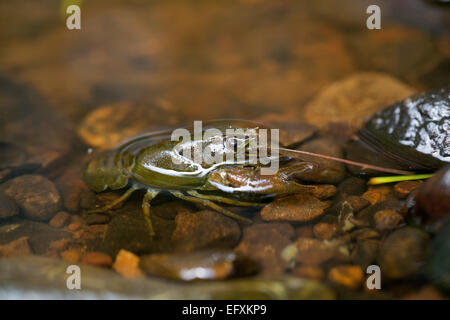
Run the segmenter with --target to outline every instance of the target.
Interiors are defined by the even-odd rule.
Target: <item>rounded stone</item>
[[[52,218],[61,207],[62,201],[59,193],[53,182],[40,175],[23,175],[8,181],[4,183],[1,187],[4,193],[13,198],[20,208],[23,214],[29,219],[39,221],[47,221]]]

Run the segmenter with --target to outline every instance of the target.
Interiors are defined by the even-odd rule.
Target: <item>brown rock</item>
[[[241,233],[238,223],[232,219],[213,211],[205,210],[196,213],[184,212],[179,213],[175,219],[176,227],[172,235],[172,240],[176,251],[185,252],[189,252],[200,249],[213,248],[231,248],[235,246],[239,240]]]
[[[413,89],[386,74],[380,73],[369,72],[355,74],[343,80],[336,82],[324,89],[306,106],[305,113],[305,118],[308,122],[321,127],[325,125],[327,121],[348,123],[355,128],[360,128],[366,119],[372,115],[377,111],[395,102],[403,99],[413,94]]]
[[[296,259],[297,262],[302,264],[309,265],[319,265],[323,263],[339,256],[340,255],[339,250],[343,244],[340,240],[324,241],[312,238],[299,238],[296,243],[298,249],[298,253]]]
[[[336,187],[333,185],[321,184],[323,185],[317,185],[312,188],[311,194],[321,200],[330,198],[335,195],[336,191]]]
[[[368,206],[370,203],[368,200],[362,197],[356,196],[350,196],[344,201],[347,201],[352,207],[354,212],[356,213]]]
[[[63,201],[64,207],[68,210],[72,212],[77,212],[79,207],[81,194],[84,190],[87,190],[87,186],[82,179],[79,170],[69,169],[62,174],[55,182],[55,183],[60,191]]]
[[[403,217],[399,213],[394,210],[390,210],[389,209],[385,210],[377,211],[374,215],[374,220],[376,228],[377,229],[381,231],[394,229],[394,228],[398,227],[401,222],[403,222]]]
[[[390,279],[401,279],[412,275],[418,272],[424,264],[426,258],[429,236],[424,232],[418,229],[409,227],[404,227],[393,232],[383,241],[377,260],[383,275]]]
[[[276,199],[264,207],[261,212],[262,219],[268,221],[287,221],[304,222],[312,220],[322,215],[325,209],[329,207],[331,203],[326,201],[320,201],[315,197],[306,193],[300,193],[295,195]]]
[[[362,179],[355,177],[349,177],[345,179],[338,185],[337,190],[337,200],[345,200],[350,196],[354,196],[352,195],[358,196],[362,195],[366,190],[366,182]]]
[[[28,241],[28,237],[22,237],[18,239],[10,242],[4,245],[0,245],[0,258],[16,256],[28,255],[32,253],[32,251],[29,245]]]
[[[47,221],[52,218],[61,207],[61,198],[58,191],[53,183],[45,177],[38,175],[23,175],[3,183],[1,187],[5,193],[15,200],[26,217],[32,220],[43,221]]]
[[[112,264],[112,258],[108,255],[104,253],[100,252],[90,252],[83,255],[82,260],[83,263],[90,264],[102,267],[110,267]]]
[[[281,254],[284,248],[291,243],[291,240],[294,236],[294,229],[288,223],[258,223],[245,228],[243,234],[241,241],[234,251],[237,253],[246,256],[260,264],[262,273],[267,274],[277,274],[282,273],[287,266],[287,262],[282,259]]]
[[[403,300],[442,300],[446,299],[436,288],[430,285],[426,285],[419,289],[417,292],[411,293],[402,297]]]
[[[69,230],[73,232],[74,231],[76,231],[80,229],[81,228],[81,224],[77,223],[71,223],[70,225],[69,223],[68,230]]]
[[[52,227],[56,228],[60,228],[66,225],[70,220],[70,214],[64,211],[60,211],[50,220],[49,225]]]
[[[312,279],[317,280],[321,280],[325,277],[323,270],[319,267],[315,266],[301,265],[303,266],[299,266],[292,270],[292,274],[299,277]]]
[[[387,200],[390,193],[391,195],[392,191],[392,187],[390,186],[385,185],[381,185],[379,186],[370,186],[366,192],[362,195],[362,198],[366,199],[368,201],[373,205],[379,202],[381,202]]]
[[[57,240],[50,243],[49,248],[52,252],[53,251],[59,252],[64,250],[67,249],[68,246],[70,242],[70,239],[59,239],[61,240]]]
[[[90,225],[103,224],[107,224],[110,220],[110,216],[103,214],[98,214],[92,213],[94,214],[88,214],[84,219],[86,223],[86,224]]]
[[[0,219],[8,218],[19,214],[19,209],[17,205],[12,198],[0,192]]]
[[[346,171],[345,167],[342,163],[335,161],[311,157],[306,155],[301,157],[306,161],[309,159],[315,163],[316,165],[312,171],[295,175],[301,180],[319,183],[338,183],[344,178]],[[310,152],[339,158],[343,158],[343,154],[339,145],[337,145],[336,141],[326,138],[318,138],[304,144],[297,149],[300,150]]]
[[[124,250],[120,250],[116,257],[116,259],[113,265],[113,269],[124,277],[127,278],[139,278],[144,276],[144,273],[140,270],[139,265],[139,261],[140,261],[139,257],[128,251]]]
[[[76,263],[80,262],[82,257],[82,253],[80,249],[71,249],[63,251],[61,254],[60,254],[63,259],[67,261],[72,263]]]
[[[324,240],[329,240],[333,238],[337,231],[337,227],[336,224],[330,223],[320,222],[316,224],[315,224],[313,229],[314,235],[316,238]]]
[[[421,184],[421,182],[415,181],[404,181],[398,183],[394,185],[394,191],[396,196],[400,199],[404,199],[413,191],[419,188]]]
[[[361,286],[364,279],[364,275],[361,267],[354,265],[341,265],[332,268],[328,274],[328,278],[333,282],[337,284],[343,285],[350,288],[354,290],[358,289]]]
[[[222,280],[237,275],[242,275],[238,271],[243,270],[239,265],[240,261],[236,254],[228,251],[216,251],[209,250],[205,251],[200,251],[192,253],[160,254],[145,255],[141,259],[140,266],[142,270],[151,275],[176,280],[190,281],[197,280]]]

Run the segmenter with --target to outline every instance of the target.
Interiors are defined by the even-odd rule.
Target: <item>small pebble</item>
[[[324,241],[312,238],[299,238],[296,243],[298,249],[298,253],[296,259],[297,262],[307,265],[319,265],[339,255],[339,248],[342,243],[336,240],[328,241]]]
[[[49,225],[54,228],[60,228],[66,225],[70,220],[70,214],[64,211],[60,211],[50,220]]]
[[[403,217],[399,213],[394,210],[391,210],[387,209],[385,210],[377,211],[374,215],[374,220],[376,228],[377,229],[381,231],[394,229],[394,228],[398,227],[401,222],[403,222]]]
[[[81,228],[81,224],[77,223],[71,223],[70,225],[69,223],[68,230],[69,230],[73,232],[74,231],[76,231],[80,229]]]
[[[396,196],[400,199],[404,199],[413,191],[419,188],[421,184],[421,182],[415,181],[403,181],[394,185],[394,191]]]
[[[98,266],[103,267],[109,267],[113,264],[112,258],[108,255],[104,253],[100,252],[89,252],[84,255],[83,256],[81,261],[84,263]]]
[[[314,235],[313,229],[313,225],[303,225],[301,226],[300,226],[295,229],[296,235],[297,238],[301,237],[306,238],[312,238]]]
[[[121,249],[117,255],[115,261],[113,265],[113,269],[122,276],[126,278],[139,278],[145,275],[139,267],[139,261],[140,261],[139,257],[132,253],[128,251]]]
[[[336,224],[330,223],[320,222],[315,225],[314,224],[313,231],[314,235],[316,238],[324,240],[328,240],[332,239],[335,234],[336,234],[337,228]]]
[[[84,218],[85,222],[89,225],[103,224],[107,224],[110,220],[110,216],[102,214],[89,214]]]
[[[72,263],[76,263],[80,262],[82,255],[82,253],[80,249],[71,249],[63,251],[61,254],[60,254],[63,259],[67,261]]]
[[[361,196],[368,201],[373,205],[379,202],[381,202],[387,200],[388,196],[392,191],[392,187],[391,186],[387,186],[381,185],[383,186],[370,186],[368,190]]]
[[[68,246],[70,241],[69,239],[59,239],[61,240],[57,240],[50,243],[49,249],[52,250],[57,251],[57,252],[65,250]]]
[[[364,275],[362,270],[360,266],[352,265],[341,265],[332,268],[328,274],[328,279],[337,284],[343,285],[351,289],[356,290],[361,286],[364,279]]]
[[[358,196],[349,196],[346,200],[352,207],[353,208],[353,212],[356,213],[363,209],[369,205],[370,205],[370,202],[366,199],[362,197]]]

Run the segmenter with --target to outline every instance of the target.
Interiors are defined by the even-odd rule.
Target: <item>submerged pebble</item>
[[[424,232],[418,229],[410,227],[404,227],[393,232],[384,240],[381,246],[377,261],[378,261],[383,275],[391,279],[401,279],[416,274],[423,267],[426,258],[429,236]]]
[[[171,239],[174,244],[174,250],[182,252],[190,252],[201,249],[222,248],[233,248],[238,242],[241,235],[240,227],[236,221],[221,214],[210,210],[204,210],[196,213],[184,212],[179,213],[175,219],[176,227],[172,235]]]
[[[324,210],[328,208],[331,204],[329,201],[321,201],[315,197],[306,193],[300,193],[295,195],[276,199],[264,207],[261,211],[261,216],[263,220],[270,221],[283,221],[304,222],[312,220],[323,214]]]
[[[62,202],[58,191],[53,183],[45,177],[38,175],[24,175],[8,181],[1,185],[1,189],[8,195],[14,199],[19,206],[23,214],[29,219],[39,221],[47,221],[52,218],[61,207]]]
[[[358,289],[362,284],[364,277],[363,271],[360,266],[354,265],[341,265],[334,267],[330,270],[328,274],[328,278],[333,282],[337,284],[342,285],[354,290]]]
[[[240,244],[235,248],[235,252],[244,256],[247,256],[258,263],[261,268],[261,272],[265,274],[281,274],[288,265],[286,261],[282,259],[281,253],[291,242],[291,240],[294,236],[295,232],[292,226],[286,223],[257,223],[243,229],[243,234]]]

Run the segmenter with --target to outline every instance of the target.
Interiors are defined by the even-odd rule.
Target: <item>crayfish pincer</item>
[[[109,189],[116,190],[128,187],[127,191],[119,198],[105,207],[91,210],[88,212],[106,212],[126,200],[134,191],[142,189],[146,191],[142,201],[142,209],[150,234],[155,234],[150,217],[150,202],[161,192],[169,192],[175,197],[209,207],[225,215],[241,221],[252,222],[248,218],[238,215],[219,205],[219,203],[241,206],[260,206],[268,199],[281,195],[312,191],[315,187],[297,183],[293,177],[296,173],[306,172],[313,169],[315,163],[298,159],[284,153],[283,148],[278,146],[277,134],[261,134],[262,130],[272,130],[264,126],[250,121],[230,120],[206,121],[200,130],[184,129],[187,134],[181,142],[173,139],[173,130],[148,133],[132,138],[113,150],[95,156],[88,164],[84,173],[84,178],[88,186],[97,193]],[[265,174],[264,170],[270,170],[275,162],[277,167],[269,174]],[[196,158],[199,150],[209,151]],[[261,137],[265,137],[267,141],[261,141]]]

